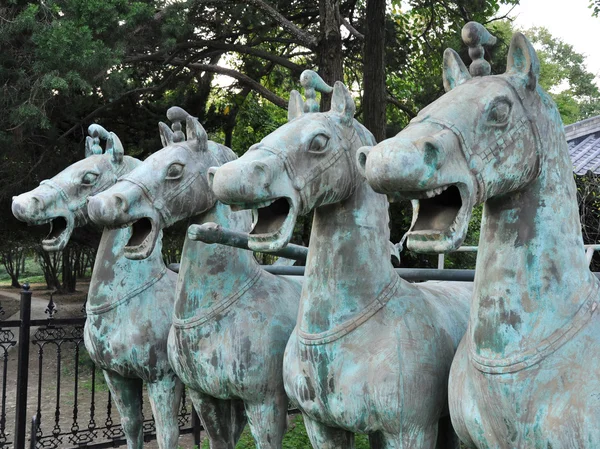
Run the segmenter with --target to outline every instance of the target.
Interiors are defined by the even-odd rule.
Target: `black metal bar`
[[[243,249],[250,250],[248,246],[248,233],[239,232],[224,228],[216,223],[205,223],[198,225],[191,225],[188,229],[188,237],[193,240],[199,240],[209,244],[216,243]],[[299,245],[289,244],[280,250],[267,253],[281,257],[296,260],[306,260],[308,252],[308,248]]]
[[[192,405],[191,409],[192,421],[191,419],[192,425],[192,430],[194,445],[194,447],[200,448],[201,440],[201,433],[202,427],[201,422],[194,407]]]
[[[17,379],[16,402],[15,435],[14,433],[14,449],[25,449],[26,443],[26,434],[27,394],[29,363],[30,336],[31,300],[32,293],[29,289],[29,284],[25,283],[21,292],[20,299],[20,314],[21,326],[19,330]]]

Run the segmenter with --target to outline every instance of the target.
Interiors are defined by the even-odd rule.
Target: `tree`
[[[596,115],[600,114],[600,91],[594,81],[595,75],[587,70],[585,64],[585,56],[575,50],[573,46],[556,37],[552,36],[546,28],[538,27],[524,31],[536,48],[540,62],[541,69],[540,78],[540,85],[549,92],[557,104],[564,123],[569,124]]]
[[[156,125],[168,107],[176,104],[201,118],[211,136],[233,147],[239,154],[286,120],[285,110],[290,89],[298,87],[299,74],[306,68],[317,69],[329,84],[342,79],[357,92],[358,116],[381,139],[387,126],[388,135],[395,132],[422,108],[441,94],[441,60],[444,47],[460,48],[460,29],[466,20],[490,21],[501,3],[513,3],[517,0],[411,0],[403,2],[396,0],[322,0],[312,3],[299,0],[192,0],[169,2],[162,0],[47,0],[39,4],[16,0],[0,7],[0,40],[3,50],[0,56],[0,144],[4,150],[0,155],[0,207],[7,211],[11,196],[26,191],[82,156],[86,126],[96,120],[120,136],[128,154],[142,158],[161,147]],[[8,214],[0,215],[0,232],[23,228]],[[307,243],[308,224],[303,223],[297,237]],[[323,95],[321,108],[327,108],[328,97]]]
[[[366,25],[365,30],[363,81],[364,79],[363,114],[364,125],[371,131],[378,142],[385,139],[386,109],[386,103],[387,95],[385,83],[386,79],[385,66],[385,48],[386,2],[382,0],[367,0],[366,7]]]
[[[19,277],[22,270],[22,266],[26,253],[26,249],[21,243],[13,242],[9,242],[4,244],[2,248],[0,248],[0,261],[11,278],[11,286],[15,288],[20,288]]]

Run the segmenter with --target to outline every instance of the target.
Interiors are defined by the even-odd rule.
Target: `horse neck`
[[[571,323],[575,314],[586,301],[597,282],[591,273],[585,258],[576,195],[576,188],[562,126],[558,123],[548,127],[543,135],[547,146],[542,151],[540,176],[522,190],[489,200],[485,203],[474,288],[474,301],[470,317],[470,330],[476,349],[480,355],[493,358],[528,349]]]
[[[255,276],[260,268],[251,251],[240,249],[218,244],[209,244],[199,241],[193,241],[186,237],[183,248],[176,295],[175,314],[177,318],[187,318],[197,314],[199,310],[209,309],[224,299],[236,294],[249,280]],[[250,211],[233,212],[229,207],[217,201],[215,206],[207,212],[193,218],[192,223],[214,222],[226,228],[239,231],[248,232],[251,224]]]
[[[164,274],[166,269],[162,256],[162,246],[160,238],[150,256],[143,260],[130,260],[124,256],[124,248],[131,235],[131,228],[113,230],[105,229],[102,234],[95,261],[94,268],[91,279],[88,297],[88,306],[100,305],[116,301],[148,284],[152,283]]]
[[[397,277],[390,262],[388,215],[388,203],[384,195],[377,194],[361,179],[353,195],[345,200],[334,204],[318,207],[315,211],[312,228],[299,316],[300,329],[309,333],[323,332],[359,314]]]

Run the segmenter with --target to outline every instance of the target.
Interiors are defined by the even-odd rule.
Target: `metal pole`
[[[193,435],[194,447],[200,448],[201,442],[201,433],[202,427],[201,422],[196,411],[192,405],[192,433]]]
[[[250,250],[248,246],[248,238],[249,234],[232,230],[226,229],[215,223],[206,223],[199,225],[191,225],[188,229],[188,235],[191,240],[199,240],[209,244],[217,243],[238,248]],[[308,248],[299,245],[289,244],[279,251],[267,252],[270,254],[281,257],[296,260],[306,260],[308,252]]]
[[[445,261],[445,256],[443,253],[439,253],[441,254],[438,254],[438,269],[444,269]]]
[[[31,302],[32,293],[29,289],[29,283],[24,283],[20,296],[20,320],[17,377],[16,410],[14,444],[14,449],[25,449],[26,445],[27,405],[28,372],[29,364],[30,336]]]
[[[474,279],[475,270],[447,269],[442,270],[434,269],[406,268],[396,268],[395,271],[399,276],[408,281],[422,281],[426,280],[445,281],[453,281],[472,282]],[[287,266],[261,265],[264,270],[276,275],[299,276],[303,276],[305,267]]]

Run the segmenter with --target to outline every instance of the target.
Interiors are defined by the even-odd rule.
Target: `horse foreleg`
[[[316,449],[354,449],[354,433],[342,429],[329,427],[315,421],[303,414],[304,418],[304,422],[312,447]]]
[[[249,425],[258,449],[280,449],[287,425],[287,412],[288,400],[286,394],[282,392],[272,396],[266,397],[263,402],[250,404],[246,402],[245,407]]]
[[[179,431],[178,418],[182,392],[182,382],[172,373],[166,375],[158,381],[147,385],[149,397],[156,425],[156,432],[158,445],[160,449],[177,449],[178,445]]]
[[[243,402],[236,400],[220,400],[204,394],[195,390],[189,390],[189,394],[209,439],[210,449],[234,449],[236,444],[240,437],[246,422]]]
[[[143,449],[142,393],[143,381],[139,379],[125,378],[116,373],[109,371],[103,371],[106,380],[113,399],[121,418],[121,423],[127,442],[128,449]]]

